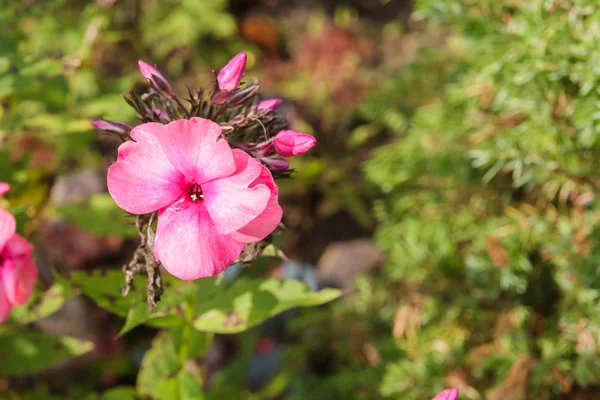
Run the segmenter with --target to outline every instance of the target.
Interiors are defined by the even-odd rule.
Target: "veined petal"
[[[124,210],[134,214],[145,214],[167,206],[180,197],[184,180],[183,176],[170,162],[159,140],[161,137],[169,134],[161,123],[146,123],[132,129],[131,136],[136,142],[129,141],[124,143],[118,148],[118,160],[109,168],[107,182],[109,192],[117,204]]]
[[[270,192],[270,198],[264,211],[246,225],[241,228],[236,232],[232,233],[232,237],[241,242],[246,243],[252,243],[263,239],[273,232],[280,223],[282,216],[282,210],[278,203],[278,188],[275,183],[269,170],[265,167],[261,166],[262,170],[260,176],[249,186],[263,185],[269,188]]]
[[[15,234],[16,228],[16,221],[12,214],[7,211],[3,209],[0,209],[0,252],[4,248],[9,239]]]
[[[259,176],[263,167],[260,162],[242,151],[237,149],[233,151],[236,169],[232,175],[203,184],[202,188],[207,210],[218,231],[222,234],[229,234],[234,232],[246,225],[264,211],[271,195],[269,188],[263,184],[256,184],[252,185]]]
[[[195,203],[182,199],[159,212],[157,229],[154,246],[155,258],[160,261],[169,273],[181,279],[190,280],[216,275],[232,263],[241,254],[244,244],[235,240],[229,235],[223,235],[218,232],[208,213],[204,202]]]
[[[195,183],[199,184],[231,175],[236,169],[231,149],[227,141],[220,139],[221,129],[219,125],[208,119],[195,117],[189,120],[177,120],[165,125],[161,125],[161,134],[156,135],[170,162],[185,178],[187,183]]]
[[[6,295],[9,301],[14,305],[21,305],[27,302],[33,290],[38,273],[37,269],[34,262],[29,256],[12,259],[8,259],[4,261],[0,272]]]

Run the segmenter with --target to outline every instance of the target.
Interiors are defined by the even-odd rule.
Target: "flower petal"
[[[271,194],[269,188],[263,184],[257,184],[250,186],[259,176],[263,167],[259,161],[242,151],[235,149],[233,153],[236,167],[236,171],[228,177],[211,181],[202,185],[207,210],[218,231],[222,234],[229,234],[236,231],[249,223],[265,210]]]
[[[441,392],[436,396],[432,399],[435,400],[456,400],[458,396],[459,392],[457,388],[450,388],[452,389],[447,389]]]
[[[0,253],[0,259],[15,258],[22,257],[31,255],[33,251],[33,247],[31,243],[27,240],[18,234],[14,234],[6,243],[4,249]]]
[[[123,143],[118,150],[118,159],[108,170],[107,184],[109,192],[119,207],[133,214],[145,214],[167,206],[180,197],[184,178],[175,168],[168,159],[158,138],[169,134],[161,123],[146,123],[133,128],[131,136],[136,142],[130,141]]]
[[[159,212],[157,229],[154,246],[155,258],[160,261],[169,273],[181,279],[190,280],[216,275],[232,263],[241,254],[244,244],[235,240],[229,235],[223,235],[218,232],[207,211],[204,202],[193,203],[182,198],[181,200]]]
[[[4,248],[9,239],[15,234],[16,226],[16,221],[12,214],[5,210],[0,209],[0,252]]]
[[[162,126],[163,133],[157,136],[165,153],[173,166],[185,177],[187,183],[195,183],[199,184],[228,176],[235,172],[235,165],[230,147],[226,140],[220,140],[221,129],[219,125],[208,119],[195,117],[190,120],[177,120]]]
[[[0,323],[4,322],[8,317],[10,314],[12,309],[12,305],[7,296],[4,288],[4,284],[0,278]]]
[[[262,166],[261,175],[249,186],[264,185],[268,187],[271,193],[270,198],[264,211],[254,219],[236,232],[232,233],[232,237],[241,242],[246,243],[252,243],[263,239],[273,232],[277,227],[281,221],[282,215],[282,210],[278,203],[278,188],[275,183],[270,172],[266,167]]]
[[[33,290],[38,273],[37,269],[33,260],[29,257],[21,257],[14,259],[8,259],[4,261],[0,272],[4,286],[6,296],[13,305],[21,305],[27,302]]]

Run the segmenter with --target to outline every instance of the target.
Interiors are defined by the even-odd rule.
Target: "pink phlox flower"
[[[241,52],[232,58],[218,73],[217,78],[219,89],[226,92],[233,92],[239,85],[245,69],[247,57],[246,52]]]
[[[275,137],[273,143],[278,154],[282,156],[294,156],[302,154],[314,147],[316,143],[316,138],[310,135],[290,130],[285,130],[278,133]]]
[[[25,239],[16,233],[16,219],[7,211],[0,208],[0,323],[7,319],[13,306],[25,304],[31,295],[34,287],[38,272],[34,262],[31,256],[33,249],[32,245]],[[0,182],[0,195],[6,193],[10,188],[8,184]]]
[[[264,239],[277,227],[281,219],[282,211],[278,203],[278,189],[269,170],[256,159],[241,150],[231,148],[226,140],[220,139],[221,129],[219,125],[207,119],[194,117],[190,120],[177,120],[165,125],[158,123],[145,123],[134,128],[131,133],[132,141],[125,142],[118,148],[118,160],[109,168],[107,181],[110,194],[120,207],[133,214],[144,214],[158,211],[158,221],[154,245],[154,255],[172,275],[185,280],[191,280],[214,275],[222,271],[240,255],[245,243],[255,242]]]
[[[458,398],[459,390],[456,388],[450,388],[452,389],[447,389],[441,392],[436,396],[432,399],[435,400],[455,400]]]

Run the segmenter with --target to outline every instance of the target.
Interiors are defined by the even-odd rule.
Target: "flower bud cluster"
[[[208,88],[188,88],[186,97],[179,98],[167,77],[155,67],[141,60],[138,63],[141,74],[150,84],[149,91],[140,95],[132,91],[125,99],[130,106],[134,108],[141,122],[159,122],[165,124],[175,120],[197,117],[209,119],[219,124],[222,130],[222,137],[226,139],[231,147],[239,149],[260,160],[271,172],[275,179],[288,177],[292,171],[289,166],[289,162],[281,158],[303,154],[316,144],[316,140],[313,136],[289,130],[289,123],[282,114],[276,112],[282,103],[282,98],[261,99],[259,93],[260,83],[254,79],[243,82],[247,58],[246,53],[242,52],[235,56],[217,73],[215,82]],[[119,121],[93,120],[92,124],[95,128],[105,133],[118,136],[123,141],[128,140],[133,126]]]

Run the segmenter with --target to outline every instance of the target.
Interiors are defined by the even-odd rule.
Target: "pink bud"
[[[170,122],[170,118],[167,112],[166,111],[159,108],[153,108],[153,112],[158,119],[162,122],[163,122],[167,123]]]
[[[286,160],[278,159],[263,159],[263,161],[269,165],[272,169],[277,170],[284,170],[289,169],[290,165]]]
[[[218,85],[220,90],[230,92],[234,90],[238,87],[245,69],[247,56],[245,52],[241,52],[231,59],[226,66],[221,69],[217,76]]]
[[[158,69],[145,62],[141,60],[138,60],[138,65],[141,72],[145,79],[147,79],[152,85],[156,89],[165,94],[169,96],[173,96],[173,91],[168,81],[161,73]]]
[[[91,123],[93,127],[97,129],[105,132],[112,133],[119,135],[124,136],[128,135],[133,128],[132,126],[126,123],[117,121],[97,120],[92,120]]]
[[[5,194],[6,193],[10,190],[10,185],[8,183],[0,182],[0,196]]]
[[[457,388],[450,388],[452,389],[447,389],[443,391],[433,398],[433,400],[456,400],[458,396],[459,392]]]
[[[279,98],[275,98],[273,99],[263,100],[256,106],[257,110],[264,111],[270,110],[273,111],[277,109],[282,103],[283,100]]]
[[[310,135],[290,130],[284,130],[277,134],[274,139],[274,145],[277,153],[283,156],[293,156],[303,154],[312,148],[316,143],[316,138]]]

